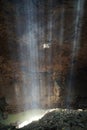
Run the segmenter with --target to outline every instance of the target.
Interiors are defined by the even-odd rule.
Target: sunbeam
[[[73,62],[76,58],[78,54],[78,51],[80,47],[80,39],[82,26],[83,21],[82,23],[83,18],[84,6],[85,0],[81,1],[83,0],[77,0],[79,1],[75,1],[74,4],[74,9],[73,14],[75,19],[74,20],[74,24],[73,22],[74,26],[74,37],[72,43],[72,47],[71,62],[70,76],[69,79],[68,87],[67,91],[68,89],[67,100],[67,107],[70,107],[70,103],[72,99],[72,96],[71,96],[73,92],[72,93],[72,88],[74,84],[72,80],[73,76],[75,75],[74,64]]]

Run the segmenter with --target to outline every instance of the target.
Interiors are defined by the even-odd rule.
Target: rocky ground
[[[64,109],[60,110],[57,109],[53,111],[46,114],[44,117],[37,121],[35,121],[28,125],[22,128],[20,128],[20,130],[87,130],[87,110],[77,109],[79,110],[68,110]],[[11,130],[18,130],[18,128],[16,128],[12,126],[8,129]],[[0,129],[1,130],[9,130],[5,128],[7,127],[3,127],[3,129]]]

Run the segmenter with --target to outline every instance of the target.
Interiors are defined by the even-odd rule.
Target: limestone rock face
[[[29,104],[31,101],[32,81],[38,82],[39,84],[40,103],[41,106],[49,107],[52,106],[64,106],[68,102],[73,103],[78,96],[82,97],[86,97],[87,83],[87,24],[87,5],[86,0],[82,3],[76,2],[76,0],[71,1],[63,0],[57,0],[53,1],[48,0],[45,2],[37,0],[37,2],[34,0],[18,0],[20,1],[14,0],[11,1],[7,0],[1,0],[0,3],[0,62],[0,97],[5,96],[7,101],[9,105],[15,106],[19,104]],[[67,100],[70,95],[70,101]],[[32,79],[33,76],[33,81]],[[48,93],[49,90],[49,95]]]

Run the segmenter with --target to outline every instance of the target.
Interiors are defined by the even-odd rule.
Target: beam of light
[[[61,61],[62,57],[62,50],[64,38],[64,16],[65,10],[64,5],[61,10],[61,15],[60,24],[60,28],[59,32],[60,30],[59,37],[59,53],[60,51],[59,58],[59,65],[62,66],[62,59]],[[60,73],[59,76],[60,74],[59,80],[61,80],[61,71]]]
[[[24,2],[24,11],[26,14],[25,26],[24,30],[25,28],[25,33],[22,35],[19,34],[21,34],[21,30],[22,26],[20,29],[20,21],[17,20],[17,31],[18,33],[20,36],[19,40],[18,40],[20,44],[19,50],[20,56],[19,55],[20,59],[22,75],[22,92],[23,101],[25,105],[24,106],[25,111],[27,106],[26,104],[30,103],[29,104],[29,105],[31,104],[30,108],[31,107],[39,107],[39,76],[36,75],[37,71],[38,73],[39,65],[39,59],[38,42],[38,37],[36,37],[36,35],[38,32],[38,25],[37,25],[38,23],[36,15],[37,11],[34,7],[32,3],[32,1],[26,1],[28,2]],[[20,17],[20,11],[17,6],[17,17]],[[24,70],[24,66],[26,66],[26,70]]]
[[[70,77],[69,80],[70,80],[69,83],[68,88],[67,101],[68,103],[72,101],[72,94],[70,93],[74,93],[70,91],[72,91],[72,87],[74,83],[72,83],[72,77],[74,74],[74,66],[73,62],[76,57],[78,53],[78,50],[80,46],[80,38],[81,34],[82,24],[83,22],[82,21],[83,17],[84,7],[85,0],[77,0],[79,1],[75,1],[74,6],[74,19],[75,17],[74,24],[74,36],[72,44],[72,48],[71,63]],[[71,107],[69,105],[71,104],[67,104],[67,107]]]
[[[65,11],[64,6],[61,11],[61,15],[60,24],[60,32],[59,41],[59,45],[62,46],[63,45],[64,35],[64,13]]]
[[[84,9],[84,6],[85,0],[78,0],[76,8],[78,9],[75,9],[74,16],[76,13],[75,20],[75,24],[74,37],[73,43],[72,54],[72,60],[78,53],[78,49],[80,45],[80,38],[81,34],[82,24],[83,22],[82,21]]]
[[[35,105],[35,107],[40,107],[38,106],[39,104],[39,77],[35,75],[36,71],[37,73],[39,69],[39,60],[38,56],[39,58],[38,45],[38,38],[35,37],[35,31],[38,32],[38,27],[36,22],[35,24],[36,19],[35,15],[35,11],[33,5],[31,5],[31,7],[30,16],[28,20],[29,20],[29,26],[28,24],[29,28],[29,37],[28,42],[29,40],[28,48],[29,56],[28,61],[29,59],[29,67],[28,65],[29,69],[29,72],[31,72],[31,71],[35,73],[32,75],[31,76],[31,91],[30,89],[31,93],[31,99],[32,101],[31,105],[32,109]]]
[[[42,39],[44,44],[42,45],[43,49],[49,49],[50,47],[52,36],[52,16],[50,12],[48,10],[47,13],[48,13],[47,16],[48,17],[46,23],[47,24],[43,26],[44,23],[42,17],[42,15],[41,18],[36,18],[42,14],[40,14],[39,6],[38,8],[38,12],[36,7],[35,9],[34,6],[33,7],[32,2],[30,2],[30,6],[28,2],[27,4],[26,2],[24,10],[26,9],[28,11],[26,11],[28,15],[26,23],[28,24],[26,30],[27,33],[23,35],[20,41],[20,57],[22,65],[24,61],[23,61],[22,57],[24,57],[27,61],[27,70],[26,75],[24,74],[22,75],[23,81],[22,87],[24,98],[23,97],[24,102],[28,101],[28,100],[29,96],[30,94],[31,99],[30,98],[29,100],[31,100],[31,109],[32,108],[36,107],[39,108],[40,101],[40,97],[41,93],[39,93],[44,89],[41,86],[39,79],[40,79],[39,75],[35,75],[35,73],[39,73],[40,59],[39,60],[40,54],[38,49],[39,45],[39,39],[41,39],[41,37],[44,37],[44,39]],[[47,68],[48,64],[51,65],[51,61],[52,59],[51,54],[51,50],[50,50],[48,55],[47,56],[47,62],[44,63],[44,64]],[[50,79],[47,75],[47,80],[46,78],[47,83],[46,86],[48,86],[47,91],[48,97],[50,94],[50,88],[51,82],[50,84]],[[31,72],[34,74],[31,74],[29,78],[30,82],[29,86],[27,85],[26,87],[26,79],[28,79],[28,73],[32,73]],[[27,48],[24,50],[23,46],[24,44]],[[44,58],[46,55],[44,51],[43,56]],[[48,32],[48,36],[46,30],[50,30]],[[19,27],[19,31],[20,33],[20,29]],[[21,69],[22,70],[23,70],[22,66]],[[26,104],[24,107],[26,108]],[[46,35],[47,39],[45,37]],[[23,43],[21,43],[21,42],[25,42]],[[39,21],[39,20],[40,19],[40,22]],[[28,91],[27,89],[28,87]],[[40,90],[41,88],[42,90]],[[29,90],[29,94],[28,93]],[[42,36],[43,35],[45,36]],[[47,40],[44,40],[45,39]],[[48,41],[50,42],[47,42]]]
[[[52,28],[53,28],[53,20],[52,20],[52,15],[50,11],[50,8],[52,6],[52,1],[51,0],[48,7],[48,19],[47,19],[48,21],[47,21],[47,28],[48,28],[47,41],[49,41],[48,45],[49,44],[49,46],[50,47],[48,51],[48,56],[47,56],[47,66],[51,66],[52,67],[52,49],[51,49],[51,46],[53,43],[52,43]],[[47,90],[48,92],[47,92],[47,96],[48,96],[47,99],[48,100],[48,104],[50,106],[51,104],[50,103],[51,103],[50,98],[51,97],[51,83],[50,83],[51,82],[51,75],[46,75],[47,77],[46,78],[47,78]],[[47,70],[47,71],[50,71],[50,70]],[[46,32],[45,32],[46,33]],[[52,70],[52,69],[51,70]]]

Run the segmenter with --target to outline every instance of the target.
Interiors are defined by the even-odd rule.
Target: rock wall
[[[34,0],[30,1],[30,3],[26,0],[26,3],[24,0],[18,1],[0,0],[0,10],[1,8],[0,15],[0,97],[5,96],[9,105],[16,105],[20,103],[24,105],[23,99],[24,93],[23,86],[26,86],[26,91],[28,90],[30,94],[31,90],[30,79],[32,72],[29,72],[29,53],[27,49],[29,42],[28,44],[29,37],[28,32],[30,29],[28,30],[29,19],[32,15],[31,10],[34,9],[33,16],[34,14],[33,20],[33,24],[29,25],[33,31],[34,37],[38,43],[39,61],[39,70],[33,75],[42,75],[40,77],[42,81],[42,86],[40,82],[41,90],[41,105],[46,107],[46,106],[62,106],[66,105],[66,103],[69,87],[70,86],[72,91],[71,96],[75,103],[75,99],[79,96],[83,98],[86,94],[87,87],[87,46],[86,42],[87,42],[86,36],[87,32],[86,26],[87,22],[87,4],[85,0],[83,13],[83,17],[81,17],[81,32],[79,42],[79,46],[76,46],[77,52],[76,57],[75,55],[72,61],[72,42],[75,34],[74,31],[75,26],[74,23],[76,12],[74,15],[74,5],[77,5],[75,0],[73,1],[54,1],[50,4],[49,0],[48,0],[46,4],[42,2],[37,4]],[[50,84],[50,92],[51,94],[47,102],[46,89]],[[43,49],[44,43],[49,44],[49,49]],[[73,75],[70,74],[73,65]],[[49,85],[47,79],[48,76],[50,80]],[[59,87],[55,86],[55,81],[59,86]],[[49,38],[51,32],[51,41]],[[47,78],[44,74],[47,73]],[[80,31],[80,27],[78,27],[79,32]],[[38,28],[35,30],[35,26]],[[28,99],[31,97],[28,95]],[[27,104],[29,101],[26,100]],[[34,27],[30,26],[34,25]],[[25,82],[24,80],[25,77]],[[45,86],[44,84],[45,81]],[[71,82],[71,87],[70,84]]]

